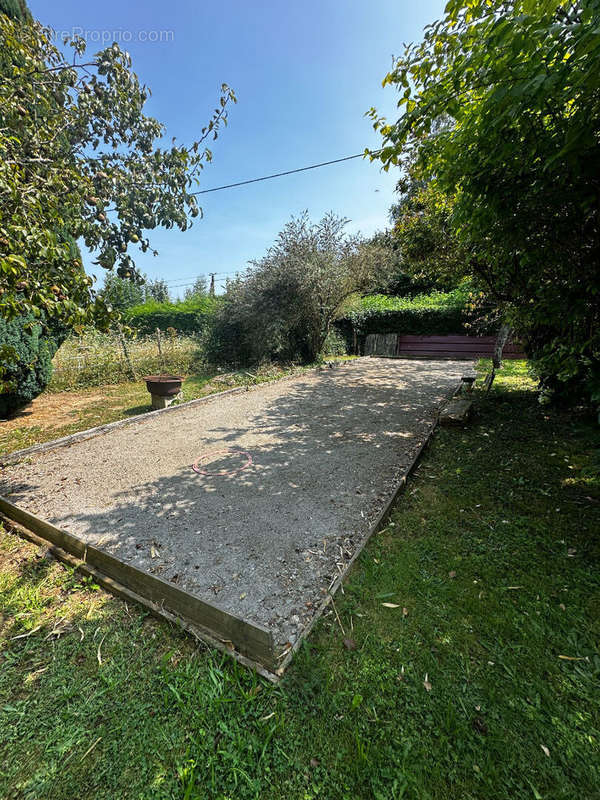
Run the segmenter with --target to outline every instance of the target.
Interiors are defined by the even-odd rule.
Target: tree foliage
[[[31,15],[27,6],[24,0],[0,0],[0,13],[7,15],[11,19],[24,21],[30,19]]]
[[[439,191],[434,181],[421,179],[418,164],[408,163],[405,177],[397,183],[398,201],[389,211],[393,226],[390,237],[398,254],[405,280],[409,280],[409,288],[416,288],[410,294],[419,294],[434,290],[449,291],[455,288],[463,277],[467,277],[470,271],[469,252],[455,233],[451,220],[453,203],[451,197]]]
[[[157,303],[169,303],[171,298],[170,297],[168,285],[164,279],[156,278],[145,283],[144,287],[145,301],[153,301]]]
[[[246,275],[228,283],[226,296],[211,335],[210,352],[214,358],[227,361],[256,362],[267,359],[312,362],[319,356],[332,324],[342,304],[351,294],[368,292],[385,280],[390,268],[389,251],[383,247],[368,243],[358,235],[348,235],[345,230],[348,221],[330,212],[317,223],[312,223],[306,212],[287,223],[274,244],[260,260],[252,261]]]
[[[206,276],[199,276],[194,281],[192,286],[185,289],[184,298],[187,300],[206,297],[208,294],[208,288]]]
[[[0,13],[0,313],[6,317],[32,314],[74,325],[94,319],[99,324],[107,323],[107,307],[91,288],[91,281],[70,248],[75,239],[97,254],[96,264],[125,278],[138,279],[132,249],[151,250],[147,232],[159,226],[185,230],[200,212],[193,190],[200,171],[212,155],[205,143],[227,122],[227,105],[236,99],[231,89],[224,83],[217,108],[195,143],[162,145],[164,126],[142,112],[149,93],[132,71],[130,57],[115,44],[87,58],[83,39],[72,40],[73,58],[68,60],[52,42],[52,32],[30,19],[16,21]]]
[[[392,125],[371,110],[375,126],[383,134],[383,147],[378,156],[387,168],[415,160],[421,177],[430,183],[436,196],[445,197],[448,225],[468,257],[467,273],[473,273],[498,306],[506,309],[522,333],[547,390],[575,396],[584,393],[600,401],[599,343],[600,165],[600,0],[515,0],[449,0],[444,18],[427,28],[422,42],[408,47],[384,81],[400,90],[400,119]],[[451,125],[436,129],[439,120],[450,118]]]
[[[103,287],[99,293],[103,302],[114,310],[122,313],[132,307],[143,303],[145,299],[144,286],[127,278],[121,278],[116,274],[112,272],[108,272],[105,276]]]

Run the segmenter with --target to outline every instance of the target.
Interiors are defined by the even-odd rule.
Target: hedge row
[[[373,333],[395,333],[409,335],[436,335],[473,334],[472,321],[467,311],[467,294],[462,288],[448,293],[434,293],[413,298],[400,298],[377,295],[365,297],[341,318],[336,323],[337,328],[346,340],[348,347],[352,347],[355,332],[360,343],[367,335]]]
[[[151,334],[158,328],[163,332],[172,327],[178,332],[190,335],[201,333],[213,316],[218,303],[215,298],[206,297],[177,303],[160,303],[152,301],[130,308],[126,313],[125,322],[141,334]]]

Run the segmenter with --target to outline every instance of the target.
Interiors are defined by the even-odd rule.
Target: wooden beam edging
[[[374,534],[382,528],[398,498],[406,487],[408,480],[417,466],[439,423],[440,415],[440,410],[438,410],[430,429],[402,476],[390,493],[383,507],[372,524],[359,546],[347,563],[342,573],[338,575],[328,590],[327,595],[320,604],[315,614],[289,650],[283,652],[277,659],[281,662],[275,673],[281,678],[304,640],[308,637],[328,606],[333,600],[334,596],[346,578],[350,570]],[[461,388],[459,383],[447,400]]]
[[[294,379],[313,372],[324,371],[324,367],[319,365],[298,374],[285,375],[271,381],[264,381],[258,384],[241,386],[210,394],[186,402],[160,409],[149,411],[72,434],[50,441],[18,450],[0,457],[0,467],[11,465],[38,453],[55,449],[82,441],[128,425],[148,421],[158,415],[169,413],[218,400],[229,395],[258,390],[264,386]],[[351,358],[338,362],[334,362],[335,366],[358,362],[360,358]]]
[[[50,551],[60,559],[93,576],[107,590],[140,603],[156,614],[189,629],[203,640],[252,667],[271,680],[277,679],[274,673],[276,666],[272,632],[264,626],[249,622],[217,607],[159,577],[150,574],[92,546],[51,524],[22,509],[0,495],[0,511],[6,518],[34,536],[37,543],[51,544]]]

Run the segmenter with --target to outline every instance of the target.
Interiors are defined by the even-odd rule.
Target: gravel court
[[[41,452],[0,471],[0,493],[16,505],[131,564],[167,580],[217,606],[271,629],[278,648],[294,642],[313,616],[331,584],[363,542],[374,521],[434,425],[440,406],[472,366],[464,361],[421,361],[366,358],[240,392],[117,428],[84,441]]]

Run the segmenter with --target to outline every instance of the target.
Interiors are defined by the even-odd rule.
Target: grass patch
[[[366,548],[336,602],[342,625],[357,647],[348,650],[334,615],[325,616],[277,688],[172,628],[100,591],[7,531],[0,535],[0,794],[2,798],[134,798],[351,800],[527,798],[549,800],[599,797],[600,561],[600,489],[597,427],[588,419],[540,408],[524,364],[512,362],[497,378],[490,395],[479,397],[475,418],[468,427],[438,431],[385,528]]]

